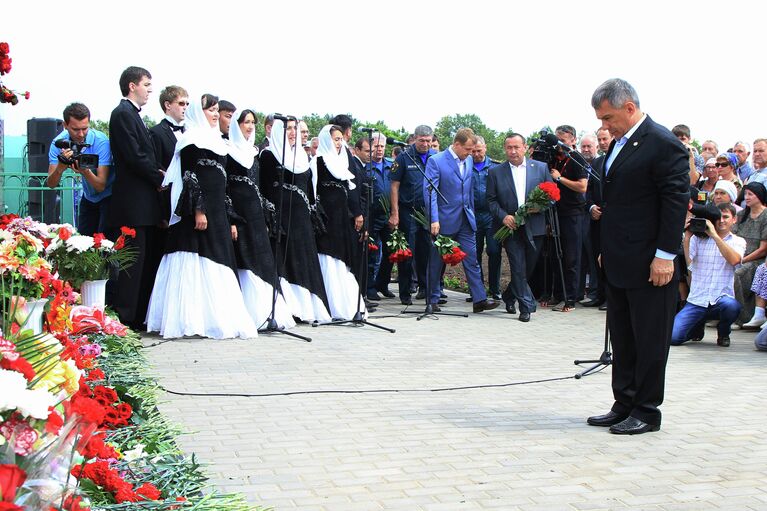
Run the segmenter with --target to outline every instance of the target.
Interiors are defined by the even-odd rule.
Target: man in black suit
[[[663,400],[666,365],[677,301],[677,285],[673,281],[674,262],[684,225],[689,197],[688,152],[669,130],[657,124],[640,111],[637,93],[628,82],[611,78],[598,87],[592,97],[592,106],[603,125],[614,137],[605,159],[601,208],[601,260],[607,278],[608,322],[614,352],[612,385],[615,402],[607,414],[587,418],[588,425],[609,426],[612,434],[639,434],[660,429],[661,413],[658,408]]]
[[[110,119],[110,139],[116,176],[113,186],[113,196],[109,222],[116,228],[124,226],[135,228],[136,236],[131,242],[137,251],[137,260],[128,270],[120,273],[117,280],[117,287],[113,305],[122,322],[134,328],[141,328],[145,320],[148,303],[159,261],[153,251],[157,250],[156,235],[157,227],[161,220],[161,207],[158,192],[162,185],[164,173],[156,162],[154,147],[150,133],[140,115],[141,108],[146,104],[152,91],[151,84],[151,74],[145,69],[138,67],[128,67],[122,74],[119,81],[123,99],[112,112]]]
[[[532,190],[544,181],[553,181],[548,166],[544,163],[526,158],[527,147],[525,139],[522,135],[512,133],[506,136],[504,147],[508,161],[489,169],[487,181],[487,197],[488,207],[493,219],[493,233],[503,225],[516,230],[503,243],[510,266],[511,280],[502,295],[508,313],[515,314],[514,301],[519,301],[519,321],[528,322],[532,314],[536,309],[536,303],[528,282],[541,250],[546,227],[543,213],[535,213],[528,216],[524,225],[518,227],[513,216],[519,206],[523,204]]]
[[[176,142],[180,139],[185,130],[184,126],[185,112],[189,104],[188,92],[180,86],[171,85],[163,89],[160,94],[159,100],[165,116],[160,122],[149,130],[154,145],[155,159],[160,169],[167,170],[174,154]],[[167,212],[162,213],[167,217]]]

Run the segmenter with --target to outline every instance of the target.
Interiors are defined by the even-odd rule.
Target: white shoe
[[[763,323],[760,327],[760,330],[765,330],[763,329],[767,328],[767,322]]]
[[[731,324],[731,330],[735,331],[736,330],[741,330],[742,327],[736,323],[735,322],[732,326]]]
[[[743,329],[750,330],[755,330],[761,327],[767,320],[766,318],[756,319],[752,318],[749,322],[745,323],[742,325]]]

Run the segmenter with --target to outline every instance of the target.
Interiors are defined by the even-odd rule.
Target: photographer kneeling
[[[721,216],[715,226],[710,220],[694,218],[689,222],[684,239],[684,247],[685,257],[691,276],[690,292],[685,306],[677,314],[674,321],[671,344],[680,345],[688,341],[699,341],[703,339],[705,322],[709,320],[718,320],[718,330],[717,345],[725,347],[730,345],[731,326],[738,317],[742,306],[734,299],[734,270],[739,264],[744,253],[746,244],[745,240],[731,233],[731,229],[737,219],[734,205],[726,203],[718,206]],[[694,225],[705,221],[705,232],[701,233]]]
[[[83,196],[77,205],[78,212],[76,226],[80,234],[92,236],[96,232],[105,233],[115,174],[110,172],[111,160],[111,152],[109,140],[105,134],[93,129],[89,129],[90,110],[82,103],[72,103],[63,110],[64,130],[52,141],[49,152],[49,165],[46,185],[52,189],[59,186],[63,174],[68,168],[82,177]]]

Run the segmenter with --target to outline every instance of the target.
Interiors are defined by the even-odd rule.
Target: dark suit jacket
[[[178,139],[176,137],[170,123],[167,119],[164,119],[149,130],[154,146],[155,160],[161,169],[166,170],[169,166],[175,151],[175,146]]]
[[[362,185],[365,181],[364,164],[347,148],[347,155],[349,159],[349,170],[355,176],[353,180],[355,185],[355,189],[348,192],[348,206],[351,216],[354,218],[364,214],[366,203],[367,205],[366,195]]]
[[[113,167],[116,173],[113,189],[110,217],[110,224],[117,227],[125,225],[131,227],[157,225],[161,217],[159,197],[156,189],[162,185],[163,175],[158,171],[159,165],[155,162],[154,146],[148,130],[132,103],[124,99],[112,112],[110,119],[110,141],[113,157]]]
[[[493,230],[495,231],[501,227],[504,218],[509,214],[513,215],[520,205],[524,203],[531,190],[544,181],[553,181],[547,164],[535,160],[527,159],[527,181],[525,189],[525,197],[517,198],[509,161],[491,168],[488,172],[487,185],[487,195],[488,207],[493,219]],[[532,242],[533,236],[544,235],[546,231],[544,213],[537,213],[529,216],[522,228],[526,231],[528,239]]]
[[[601,155],[592,161],[592,171],[600,180],[599,182],[590,175],[589,174],[586,197],[586,214],[590,213],[591,206],[595,205],[600,206],[602,202],[603,170],[605,160],[605,156]]]
[[[657,249],[676,254],[680,243],[689,199],[689,167],[687,151],[671,132],[647,117],[627,142],[609,168],[603,181],[602,214],[601,220],[602,260],[609,284],[621,288],[638,288],[652,285],[649,281],[649,268]],[[606,156],[607,161],[615,145],[613,141]]]

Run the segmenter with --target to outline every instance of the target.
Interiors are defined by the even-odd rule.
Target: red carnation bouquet
[[[15,105],[19,102],[17,94],[18,94],[28,100],[31,97],[29,92],[20,93],[9,88],[3,84],[2,79],[0,79],[0,103],[10,103],[11,105]],[[9,55],[9,46],[7,42],[0,42],[0,76],[8,74],[12,68],[12,60]]]
[[[444,263],[452,266],[458,264],[466,257],[466,253],[461,250],[458,242],[447,236],[439,234],[434,241],[434,245],[438,249],[440,256]],[[427,230],[430,228],[423,209],[413,211],[412,218]]]
[[[547,210],[556,202],[560,200],[560,191],[557,185],[553,182],[542,182],[530,192],[525,203],[518,207],[514,215],[516,226],[517,229],[526,223],[526,218],[531,214]],[[513,235],[513,230],[504,225],[494,233],[494,239],[502,243],[510,236]]]
[[[401,263],[413,257],[412,251],[409,247],[407,240],[403,232],[396,228],[392,233],[389,240],[387,242],[387,246],[389,250],[389,261],[393,263]]]

